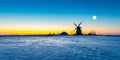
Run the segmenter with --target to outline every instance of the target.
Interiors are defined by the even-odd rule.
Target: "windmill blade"
[[[82,23],[81,21],[80,24],[78,25],[79,27]]]
[[[76,28],[75,28],[73,32],[77,31],[76,30]]]
[[[74,22],[73,24],[77,27],[77,26]]]

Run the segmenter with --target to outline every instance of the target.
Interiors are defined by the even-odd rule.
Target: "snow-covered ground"
[[[17,36],[19,37],[0,37],[0,60],[120,60],[120,37],[112,36],[56,36],[40,37],[33,37],[21,36],[23,37]]]

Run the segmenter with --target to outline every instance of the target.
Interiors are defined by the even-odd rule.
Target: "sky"
[[[70,34],[74,34],[76,32],[73,32],[75,28],[76,27],[72,24],[74,23],[78,24],[82,21],[83,23],[81,24],[82,30],[82,32],[86,34],[92,31],[94,31],[98,34],[118,34],[119,36],[120,32],[120,6],[120,1],[118,0],[0,0],[0,35],[15,34],[46,34],[53,33],[57,34],[63,31],[65,31]],[[91,18],[94,16],[98,17],[95,19]]]

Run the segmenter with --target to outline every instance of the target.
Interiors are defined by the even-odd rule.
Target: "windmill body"
[[[77,27],[76,31],[76,35],[82,35],[81,27]]]
[[[82,31],[80,26],[82,22],[77,26],[75,23],[73,23],[76,27],[74,31],[76,31],[75,35],[82,35]]]

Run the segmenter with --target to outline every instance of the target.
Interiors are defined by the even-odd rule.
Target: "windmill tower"
[[[76,34],[74,35],[82,35],[82,31],[80,26],[82,23],[81,21],[79,25],[77,25],[74,23],[73,23],[76,27],[74,31],[76,31]]]

